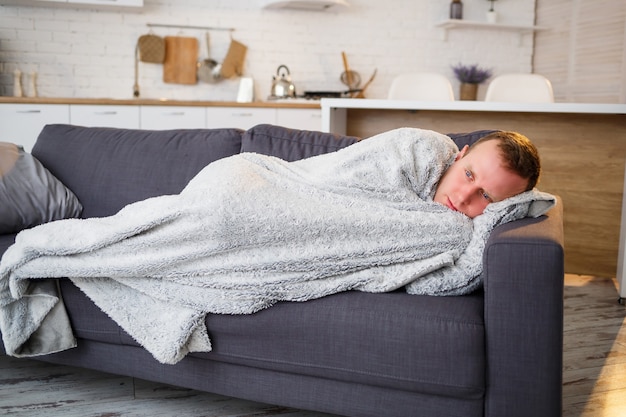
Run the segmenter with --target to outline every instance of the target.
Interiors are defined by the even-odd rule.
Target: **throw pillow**
[[[38,160],[28,153],[20,146],[10,143],[0,142],[0,234],[15,233],[23,229],[32,227],[50,221],[79,216],[82,210],[82,206],[74,194],[46,169]]]

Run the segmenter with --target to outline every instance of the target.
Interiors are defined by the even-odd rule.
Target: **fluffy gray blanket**
[[[162,196],[131,204],[112,217],[62,220],[22,231],[0,262],[0,325],[7,353],[17,356],[39,355],[66,349],[75,345],[68,320],[53,281],[42,278],[69,277],[83,292],[162,363],[176,363],[189,352],[212,350],[204,320],[206,313],[250,314],[280,301],[304,301],[347,290],[385,292],[404,287],[413,294],[449,295],[469,293],[480,285],[483,249],[490,231],[498,224],[529,215],[538,216],[555,204],[555,197],[535,190],[489,206],[485,213],[473,220],[432,201],[436,184],[459,150],[449,138],[434,132],[405,128],[381,134],[336,152],[291,163],[257,154],[242,154],[220,160],[205,167],[179,195]]]

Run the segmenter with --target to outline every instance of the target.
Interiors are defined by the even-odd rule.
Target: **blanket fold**
[[[45,278],[69,277],[86,295],[162,363],[176,363],[188,353],[212,349],[204,321],[206,313],[250,314],[282,301],[304,301],[347,290],[385,292],[405,287],[409,293],[440,295],[465,294],[480,285],[482,250],[490,231],[500,223],[531,214],[540,215],[556,202],[553,196],[534,190],[492,205],[474,221],[431,200],[438,181],[459,151],[450,138],[431,131],[405,128],[390,131],[330,154],[293,162],[256,154],[242,154],[219,160],[205,167],[179,195],[157,197],[129,205],[111,217],[52,222],[21,232],[0,262],[0,326],[7,353],[17,356],[44,354],[71,347],[73,340],[66,315],[56,314],[50,318],[64,333],[55,346],[32,347],[31,338],[43,326],[48,326],[47,311],[61,302],[54,294],[32,295],[33,289],[50,281]]]

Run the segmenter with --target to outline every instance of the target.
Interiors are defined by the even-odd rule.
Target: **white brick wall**
[[[272,77],[281,63],[288,66],[298,93],[308,90],[340,91],[347,88],[338,81],[343,68],[341,51],[347,52],[350,66],[366,80],[377,67],[378,75],[367,91],[368,98],[385,98],[393,76],[406,71],[438,71],[448,76],[457,88],[450,66],[460,62],[491,67],[496,73],[532,71],[533,36],[524,35],[521,43],[516,32],[481,29],[453,30],[445,41],[436,23],[447,18],[449,0],[349,0],[351,8],[334,12],[320,12],[261,9],[261,0],[145,0],[141,13],[82,9],[0,6],[0,95],[13,95],[13,70],[19,68],[23,73],[38,72],[38,95],[48,97],[112,98],[132,99],[134,77],[134,54],[137,38],[150,31],[146,23],[158,23],[233,28],[232,37],[248,46],[244,72],[255,79],[257,99],[265,99],[270,91]],[[162,83],[162,65],[139,63],[141,97],[193,100],[235,100],[239,80],[227,80],[217,84],[179,85]],[[533,25],[535,0],[508,0],[495,3],[502,23]],[[483,22],[490,2],[483,0],[464,0],[464,18]],[[183,34],[200,38],[200,58],[206,56],[203,30],[155,27],[151,31],[160,36]],[[212,56],[219,61],[227,54],[231,33],[211,31]],[[485,95],[483,85],[479,95]]]

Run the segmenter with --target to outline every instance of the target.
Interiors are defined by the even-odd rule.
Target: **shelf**
[[[519,35],[519,42],[521,45],[523,35],[530,34],[540,30],[547,30],[547,28],[538,26],[517,25],[497,23],[493,23],[474,21],[455,19],[449,19],[436,24],[436,26],[444,29],[443,39],[447,41],[447,34],[449,30],[458,29],[477,29],[500,30],[517,32]]]
[[[139,12],[143,9],[144,4],[144,0],[0,0],[0,5],[30,6],[39,7],[56,7],[89,8],[97,10],[101,9],[106,10],[119,10]]]

